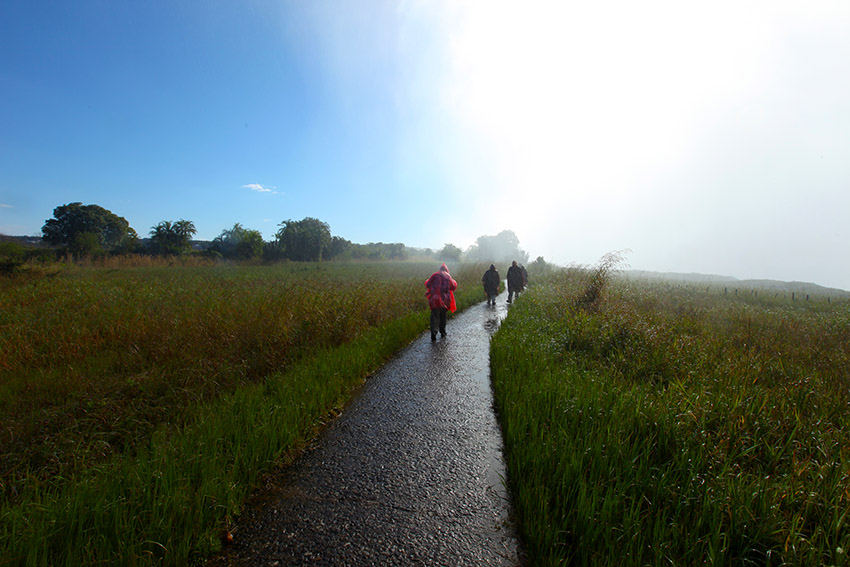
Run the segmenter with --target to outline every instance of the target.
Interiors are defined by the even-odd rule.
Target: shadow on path
[[[493,409],[489,377],[489,339],[506,313],[505,294],[500,295],[495,308],[481,303],[449,319],[448,336],[432,342],[426,332],[372,377],[340,417],[331,424],[304,455],[256,495],[240,519],[233,544],[207,565],[521,565],[521,550],[509,517],[509,502],[502,480],[505,474],[500,433]]]

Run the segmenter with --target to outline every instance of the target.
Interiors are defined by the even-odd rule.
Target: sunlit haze
[[[478,237],[512,229],[529,255],[561,264],[592,264],[608,251],[624,250],[631,269],[812,282],[850,290],[850,1],[666,2],[331,1],[210,3],[206,2],[32,2],[4,4],[0,34],[0,234],[37,236],[56,206],[72,202],[100,205],[127,219],[142,237],[160,220],[193,220],[200,239],[212,239],[237,222],[271,240],[281,221],[314,217],[329,223],[332,234],[357,242],[400,242],[413,247],[471,246]]]

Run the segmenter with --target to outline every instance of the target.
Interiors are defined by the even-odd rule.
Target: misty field
[[[267,267],[231,267],[221,266],[77,267],[69,265],[32,277],[0,278],[0,564],[45,565],[113,564],[184,564],[218,547],[219,536],[261,474],[293,454],[370,373],[428,327],[423,281],[437,268],[437,263],[287,264]],[[484,265],[456,269],[459,309],[482,299],[480,280]]]
[[[565,270],[534,286],[516,303],[491,344],[491,363],[496,401],[504,433],[510,481],[523,537],[534,565],[846,565],[850,543],[850,302],[794,301],[776,294],[724,294],[723,288],[686,289],[606,277],[606,294],[585,302],[590,283],[588,271]]]

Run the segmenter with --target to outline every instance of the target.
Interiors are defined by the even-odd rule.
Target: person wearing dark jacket
[[[518,297],[523,288],[523,276],[521,268],[518,265],[516,261],[513,261],[511,266],[507,272],[508,297],[507,302],[511,304],[514,293]]]
[[[500,283],[500,277],[495,265],[491,264],[490,268],[483,274],[482,281],[485,293],[488,299],[487,304],[490,305],[495,305]]]

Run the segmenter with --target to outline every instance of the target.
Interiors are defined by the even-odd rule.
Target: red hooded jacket
[[[430,309],[445,308],[452,312],[456,312],[456,306],[453,291],[457,289],[457,282],[451,278],[447,265],[443,263],[438,271],[434,273],[425,281],[426,293],[429,303]]]

